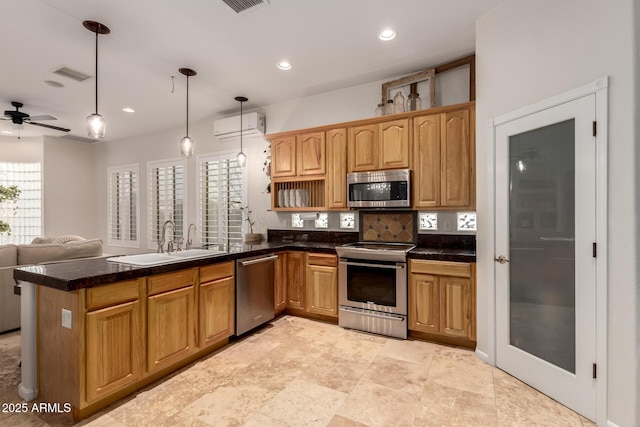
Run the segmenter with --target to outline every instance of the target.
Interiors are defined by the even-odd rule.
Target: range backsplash
[[[376,241],[402,243],[416,243],[417,229],[417,211],[400,211],[388,213],[380,212],[360,211],[360,229],[362,241]]]

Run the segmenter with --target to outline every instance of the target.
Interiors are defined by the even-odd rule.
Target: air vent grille
[[[55,74],[69,78],[76,81],[81,82],[91,78],[91,76],[76,70],[74,70],[65,66],[62,66],[52,71]]]
[[[267,0],[223,0],[223,2],[233,9],[236,13],[240,13],[245,11],[252,7],[257,6],[262,4],[266,5],[270,2]]]

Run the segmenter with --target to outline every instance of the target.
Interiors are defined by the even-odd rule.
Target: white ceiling
[[[249,97],[244,109],[256,108],[286,100],[412,73],[474,52],[475,21],[503,0],[270,0],[270,4],[237,14],[220,0],[19,0],[5,3],[0,14],[0,113],[11,108],[10,101],[24,102],[23,111],[31,115],[53,115],[59,120],[45,123],[71,128],[71,135],[86,137],[85,117],[95,111],[95,79],[79,82],[52,74],[51,70],[61,65],[95,76],[95,35],[82,27],[83,20],[95,20],[109,26],[111,34],[99,37],[99,111],[107,120],[107,140],[119,139],[185,125],[186,78],[177,71],[181,67],[193,68],[199,75],[190,78],[190,122],[214,115],[223,116],[238,113],[238,103],[232,99],[240,94]],[[25,125],[20,136],[64,135],[35,126]],[[377,34],[388,26],[398,33],[390,43],[379,40]],[[278,70],[275,65],[284,58],[294,65],[288,73]],[[64,88],[54,88],[44,84],[45,79],[64,83]],[[0,130],[11,130],[11,121],[0,121]],[[121,111],[126,105],[136,109],[133,114]],[[175,90],[173,94],[171,76],[175,76]]]

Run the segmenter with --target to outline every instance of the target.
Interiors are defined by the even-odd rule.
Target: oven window
[[[389,181],[387,182],[365,183],[359,183],[349,184],[349,199],[352,201],[380,201],[403,200],[407,200],[407,181]]]
[[[378,268],[354,266],[348,266],[347,273],[347,297],[348,301],[367,303],[392,307],[396,307],[396,270],[387,268]]]

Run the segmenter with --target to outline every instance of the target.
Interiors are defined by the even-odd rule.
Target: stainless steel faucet
[[[171,224],[172,228],[175,234],[175,223],[171,220],[166,220],[163,225],[162,231],[162,235],[161,239],[158,243],[158,247],[157,252],[160,253],[164,253],[164,246],[163,248],[166,238],[166,231],[167,225]],[[167,246],[168,248],[168,253],[172,252],[173,248],[173,243],[174,242],[170,241]]]
[[[192,243],[191,236],[191,230],[193,226],[194,232],[194,237],[196,232],[196,227],[194,224],[190,224],[188,228],[188,232],[186,244],[185,248],[186,250],[190,249],[193,242]]]

